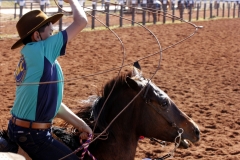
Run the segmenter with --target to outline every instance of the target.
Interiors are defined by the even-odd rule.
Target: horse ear
[[[138,69],[141,70],[141,67],[139,63],[138,62],[137,60],[136,62],[134,62],[133,66]]]
[[[126,82],[128,86],[134,90],[140,91],[138,90],[140,90],[139,87],[138,83],[134,80],[127,76],[126,78]]]
[[[142,77],[142,73],[141,68],[137,60],[136,62],[134,62],[133,66],[132,77],[140,77],[138,78]]]

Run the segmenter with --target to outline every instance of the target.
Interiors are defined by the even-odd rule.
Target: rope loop
[[[93,137],[92,134],[90,134],[87,140],[82,144],[83,150],[82,154],[80,158],[80,160],[84,160],[83,159],[86,153],[87,152],[90,157],[94,160],[98,160],[89,152],[88,148],[91,141]]]
[[[89,152],[88,148],[91,141],[93,137],[92,134],[90,134],[87,140],[82,144],[83,150],[82,154],[80,158],[80,160],[84,160],[83,159],[86,153],[87,152],[90,157],[94,160],[98,160]]]

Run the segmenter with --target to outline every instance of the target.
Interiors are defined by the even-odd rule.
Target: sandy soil
[[[190,160],[199,159],[208,160],[212,159],[221,160],[236,160],[240,159],[240,62],[240,50],[239,46],[240,34],[239,19],[226,19],[220,20],[201,22],[197,22],[194,24],[204,26],[194,36],[173,47],[163,51],[163,55],[160,68],[152,80],[171,97],[181,110],[191,117],[199,126],[201,133],[201,141],[187,149],[177,149],[174,159],[186,159]],[[98,31],[86,31],[78,34],[76,38],[68,44],[66,56],[59,58],[66,79],[64,97],[63,101],[75,112],[83,105],[81,101],[87,99],[89,96],[97,94],[106,81],[117,75],[117,70],[97,75],[94,74],[110,69],[121,66],[123,55],[121,43],[109,30],[100,30]],[[159,47],[152,35],[145,29],[141,27],[129,27],[127,28],[119,28],[113,30],[121,39],[124,45],[126,52],[125,64],[131,65],[134,61],[139,60],[146,78],[150,78],[157,68],[159,61],[159,54],[149,57],[143,58],[159,51]],[[4,130],[7,125],[7,119],[10,115],[9,112],[13,104],[15,88],[13,73],[20,56],[19,49],[11,51],[10,47],[18,39],[14,38],[0,38],[0,91],[0,98],[1,102],[0,113],[0,124]],[[179,24],[153,25],[146,27],[154,33],[159,40],[162,48],[164,49],[171,45],[180,41],[190,35],[195,31],[194,27],[184,23]],[[173,144],[169,144],[164,148],[158,144],[149,142],[146,138],[139,142],[135,159],[139,160],[146,157],[153,158],[161,157],[173,149]],[[16,34],[14,21],[1,28],[1,32],[9,34]],[[61,121],[56,119],[53,124],[59,125]]]

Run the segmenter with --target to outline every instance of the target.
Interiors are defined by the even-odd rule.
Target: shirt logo
[[[26,63],[24,57],[22,56],[19,61],[18,65],[15,71],[15,72],[14,76],[15,74],[15,79],[17,83],[22,83],[23,79],[24,80],[26,73]]]

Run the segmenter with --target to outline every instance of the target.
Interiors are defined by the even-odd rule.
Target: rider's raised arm
[[[74,37],[82,30],[84,29],[87,24],[87,18],[85,13],[83,9],[80,5],[78,1],[76,0],[63,0],[67,3],[69,3],[72,9],[73,15],[73,20],[72,24],[68,26],[66,30],[67,32],[68,37],[68,41],[69,41]]]

